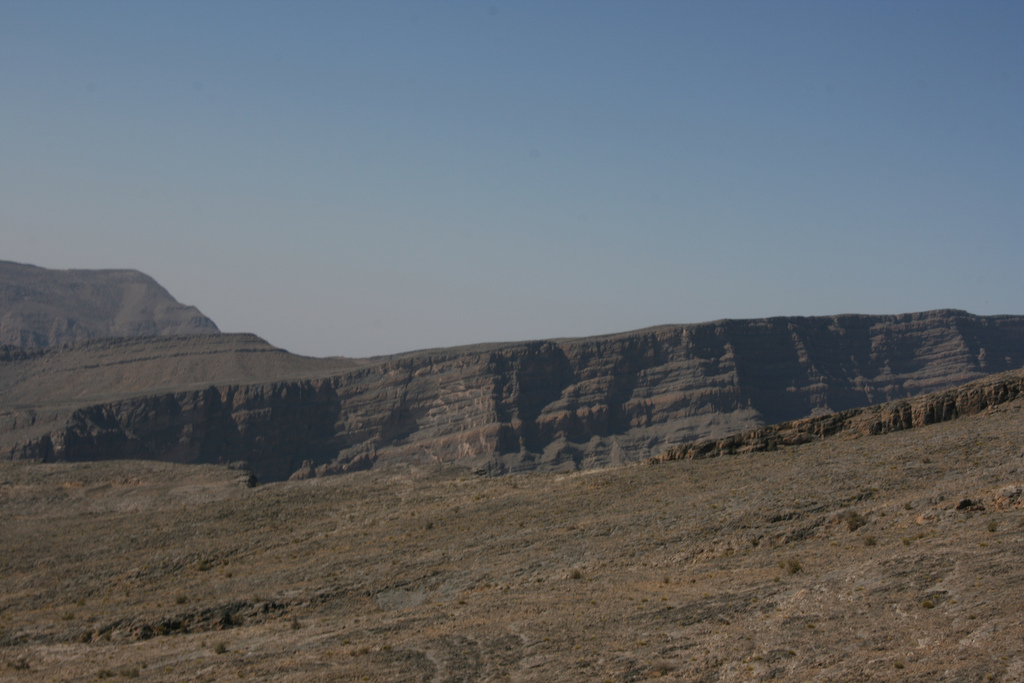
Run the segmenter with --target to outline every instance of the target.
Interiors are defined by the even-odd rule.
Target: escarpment
[[[1024,316],[981,317],[949,310],[894,316],[847,316],[720,321],[693,325],[667,326],[602,337],[486,345],[426,351],[375,359],[299,359],[249,338],[235,350],[233,336],[190,337],[188,353],[177,353],[173,339],[131,341],[134,361],[118,367],[115,343],[104,358],[121,373],[115,382],[105,369],[90,381],[87,370],[74,370],[79,347],[41,355],[13,355],[0,363],[0,377],[20,378],[5,394],[0,423],[0,452],[11,458],[62,460],[144,458],[186,462],[245,462],[262,481],[330,474],[397,463],[460,462],[487,473],[586,468],[645,459],[677,445],[756,429],[765,425],[916,396],[1024,366]],[[60,366],[78,382],[55,401],[31,394],[32,381]],[[193,372],[190,359],[227,358]],[[217,338],[219,352],[207,352]],[[167,375],[168,363],[179,370]]]
[[[706,439],[672,447],[647,461],[651,464],[775,450],[782,447],[800,445],[835,436],[855,438],[906,430],[966,417],[1024,396],[1024,371],[1017,370],[989,377],[950,389],[912,398],[770,425],[738,433],[719,439]]]

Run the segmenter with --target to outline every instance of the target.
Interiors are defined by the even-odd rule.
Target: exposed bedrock
[[[505,344],[426,351],[373,360],[324,378],[227,385],[100,402],[67,410],[19,407],[0,416],[0,436],[8,457],[42,459],[146,458],[187,462],[246,462],[262,481],[336,473],[400,462],[460,462],[490,472],[584,468],[643,459],[678,444],[736,433],[773,423],[865,406],[944,389],[990,374],[1024,367],[1024,316],[977,317],[960,311],[935,311],[897,316],[846,316],[722,321],[693,325],[662,327],[603,337]]]
[[[829,414],[773,424],[715,439],[705,439],[672,447],[647,461],[654,464],[678,460],[699,459],[744,453],[773,451],[782,447],[799,445],[835,436],[863,437],[916,428],[969,416],[1014,400],[1024,395],[1024,371],[1017,370],[985,378],[954,388],[908,399],[898,400],[879,405],[851,409]]]

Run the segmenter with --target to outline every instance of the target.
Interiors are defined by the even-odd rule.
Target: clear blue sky
[[[137,268],[157,278],[178,300],[198,306],[226,331],[252,331],[295,353],[360,356],[455,344],[609,333],[653,325],[742,317],[905,312],[955,306],[980,314],[1024,313],[1024,15],[1023,2],[227,2],[56,2],[0,1],[0,258],[55,268]]]

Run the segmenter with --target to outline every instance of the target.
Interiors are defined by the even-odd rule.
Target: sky
[[[4,0],[0,5],[0,258],[51,268],[133,268],[153,276],[181,302],[197,306],[224,331],[253,333],[301,355],[371,356],[429,347],[613,333],[655,325],[788,315],[881,314],[957,307],[979,314],[1024,314],[1024,2],[717,2],[677,1],[441,2],[89,1]]]

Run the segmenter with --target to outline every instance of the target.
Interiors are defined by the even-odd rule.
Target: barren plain
[[[1024,679],[1024,563],[1024,403],[1019,398],[966,418],[879,436],[839,437],[775,451],[577,472],[481,477],[456,467],[405,465],[339,476],[253,486],[246,473],[220,466],[131,461],[74,463],[0,462],[0,678],[13,681],[178,680],[379,681],[633,681],[658,678],[691,681],[971,681]]]

